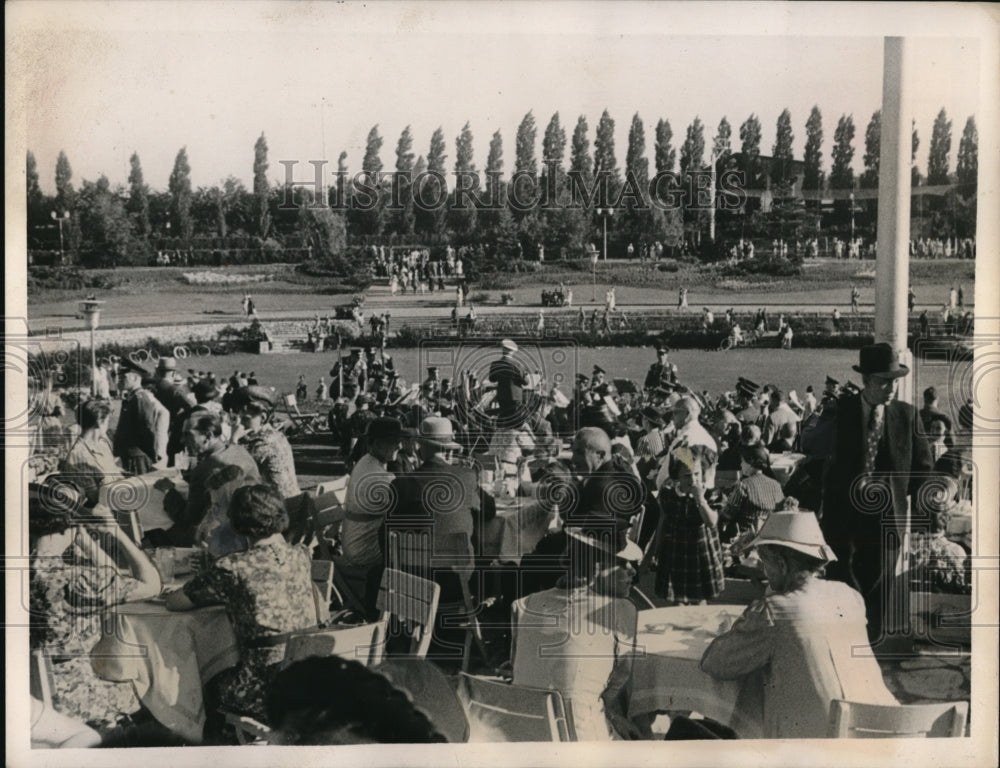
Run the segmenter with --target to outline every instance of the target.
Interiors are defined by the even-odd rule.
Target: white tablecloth
[[[165,492],[155,487],[158,481],[164,479],[170,480],[182,494],[187,494],[187,485],[177,468],[159,470],[136,476],[123,479],[102,487],[100,493],[100,500],[115,512],[138,510],[139,519],[144,531],[159,529],[169,529],[174,524],[164,510],[163,503]]]
[[[699,663],[707,647],[719,632],[720,624],[728,618],[731,622],[741,615],[746,606],[734,605],[708,605],[704,606],[679,606],[640,611],[638,615],[638,626],[629,709],[630,717],[662,711],[694,711],[732,727],[742,738],[752,738],[760,735],[760,723],[738,713],[736,705],[742,682],[716,680],[700,670]]]
[[[536,500],[525,497],[516,497],[512,500],[496,500],[497,516],[486,524],[483,529],[481,549],[484,556],[493,557],[504,563],[519,563],[522,555],[532,552],[540,539],[546,534],[551,517]]]
[[[138,697],[158,721],[190,741],[200,743],[206,716],[202,691],[203,684],[220,672],[239,663],[239,652],[230,622],[222,606],[205,607],[185,612],[170,612],[158,600],[117,605],[110,613],[115,631],[104,636],[91,653],[92,667],[101,678],[117,682],[133,682]]]

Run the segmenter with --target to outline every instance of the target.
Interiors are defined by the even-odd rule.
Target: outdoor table
[[[771,468],[775,478],[783,487],[785,485],[800,462],[805,458],[805,454],[797,453],[781,453],[779,454],[770,454],[770,458]]]
[[[223,606],[210,606],[182,612],[170,612],[159,598],[115,606],[107,612],[113,630],[106,633],[91,652],[91,663],[97,675],[109,681],[133,683],[137,696],[159,722],[191,742],[201,742],[206,716],[202,686],[217,674],[239,662],[239,652],[235,635]]]
[[[546,535],[551,517],[536,499],[526,497],[496,498],[496,517],[484,525],[481,537],[482,555],[495,558],[501,562],[519,564],[522,556],[533,551],[536,545]]]
[[[719,632],[720,624],[726,620],[733,621],[743,613],[745,605],[716,605],[676,606],[638,612],[636,645],[631,678],[632,689],[629,700],[629,717],[633,718],[658,712],[697,712],[731,727],[743,738],[759,737],[762,725],[755,717],[741,712],[737,705],[743,683],[738,680],[718,680],[700,670],[699,663],[706,649]]]
[[[158,481],[164,479],[169,480],[182,494],[186,494],[188,484],[183,480],[180,469],[175,468],[157,470],[119,480],[102,487],[100,491],[100,501],[108,506],[113,512],[124,512],[137,511],[143,531],[159,529],[167,530],[173,526],[174,522],[165,512],[163,503],[166,492],[155,487]]]

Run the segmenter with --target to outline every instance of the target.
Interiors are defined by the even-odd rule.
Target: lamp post
[[[89,297],[80,301],[80,307],[90,331],[91,362],[92,378],[92,394],[96,397],[98,393],[97,388],[97,373],[96,358],[95,331],[99,325],[100,313],[100,305],[105,303]]]
[[[851,224],[851,248],[853,249],[854,245],[855,235],[855,211],[854,213],[855,196],[852,190],[849,197],[850,202]]]
[[[592,284],[592,302],[596,302],[596,268],[598,259],[599,258],[595,247],[591,252],[592,274],[593,279]]]
[[[63,226],[64,221],[68,220],[70,216],[69,211],[65,211],[60,215],[54,210],[50,212],[51,218],[57,222],[59,231],[60,245],[60,265],[64,264],[65,260],[64,251]]]
[[[614,209],[610,207],[604,208],[600,207],[595,210],[602,217],[603,225],[603,259],[606,263],[607,257],[607,221],[609,216],[613,215]]]

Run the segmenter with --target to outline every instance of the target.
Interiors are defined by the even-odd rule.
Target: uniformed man
[[[170,416],[165,406],[147,389],[143,386],[145,382],[152,382],[152,372],[127,358],[121,360],[119,388],[123,394],[122,408],[113,442],[114,454],[120,458],[125,471],[134,474],[144,474],[152,470],[166,467]]]
[[[427,370],[428,375],[422,385],[422,392],[425,397],[432,400],[436,400],[440,393],[442,383],[439,377],[439,368],[436,366],[429,366]]]
[[[606,373],[604,369],[597,365],[595,365],[592,372],[592,379],[590,387],[590,391],[594,397],[601,399],[611,394],[613,390],[612,385],[605,380]]]
[[[515,360],[514,355],[518,350],[516,343],[509,339],[504,339],[501,343],[501,358],[491,363],[488,376],[489,381],[496,384],[496,401],[500,410],[500,418],[507,421],[516,419],[516,415],[523,405],[523,389],[527,382],[526,370]]]
[[[668,356],[670,349],[665,345],[661,344],[656,347],[657,358],[657,362],[651,365],[647,373],[643,389],[650,390],[665,384],[670,385],[675,384],[677,380],[677,366],[668,360]]]
[[[173,456],[183,451],[183,425],[192,408],[197,404],[196,398],[187,386],[181,382],[176,369],[176,360],[172,357],[160,357],[153,379],[152,391],[170,414],[169,436],[167,449],[168,457],[168,466],[173,466]]]
[[[736,389],[736,410],[734,414],[741,424],[748,425],[756,425],[761,417],[761,409],[757,397],[761,387],[754,382],[743,377],[738,377]]]

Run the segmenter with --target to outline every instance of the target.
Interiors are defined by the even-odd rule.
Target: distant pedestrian
[[[957,304],[958,308],[964,308],[964,293],[963,289],[961,285],[959,285],[957,291]]]
[[[296,401],[305,401],[308,397],[308,387],[304,374],[299,374],[298,381],[296,388]]]
[[[678,307],[677,307],[679,311],[686,311],[688,308],[688,290],[686,287],[682,287],[679,289],[678,300]]]
[[[318,386],[316,390],[316,399],[321,402],[325,402],[328,398],[328,388],[324,376],[320,376]]]
[[[250,312],[249,311],[248,306],[250,299],[249,294],[245,293],[241,303],[242,310],[244,315],[249,316]]]
[[[915,300],[916,296],[914,291],[911,286],[908,290],[907,304],[908,306],[908,312],[912,312],[915,307]]]
[[[954,284],[949,291],[949,301],[948,305],[952,310],[958,306],[958,292]]]
[[[579,330],[582,332],[586,330],[586,316],[582,305],[579,309],[579,319],[578,317],[579,325]]]
[[[246,308],[247,316],[250,317],[255,315],[255,306],[252,297],[248,294],[246,298]]]
[[[860,292],[856,285],[852,285],[851,288],[850,298],[852,314],[859,314],[859,306]]]
[[[834,307],[832,314],[832,321],[834,330],[837,334],[841,332],[841,315],[838,308]]]
[[[786,323],[780,336],[782,349],[792,349],[792,340],[793,334],[792,327]]]
[[[544,334],[545,326],[544,311],[540,309],[538,313],[537,328],[537,332],[540,336]]]
[[[927,313],[927,310],[923,310],[919,317],[919,321],[920,331],[921,337],[926,338],[929,336],[929,321]]]

